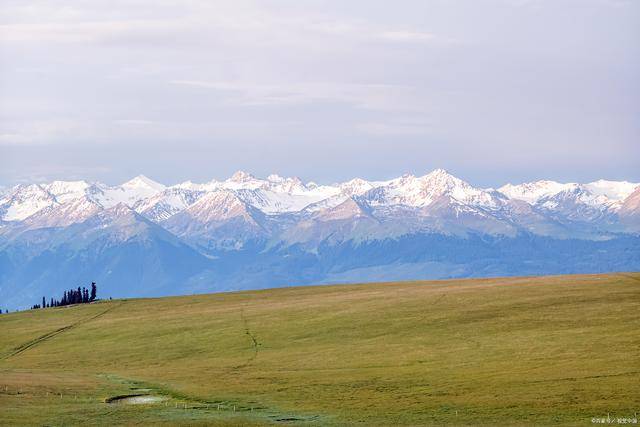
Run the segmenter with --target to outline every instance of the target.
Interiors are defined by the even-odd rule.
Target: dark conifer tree
[[[49,303],[43,295],[42,299],[42,304],[35,304],[31,306],[31,309],[52,307],[59,307],[74,304],[88,303],[94,301],[97,295],[97,287],[94,281],[91,285],[91,293],[88,288],[78,286],[77,288],[64,291],[61,299],[57,300],[51,297]],[[2,314],[2,310],[0,308],[0,314]]]
[[[95,282],[92,282],[91,286],[91,290],[90,301],[94,301],[96,299],[97,295],[97,287]]]

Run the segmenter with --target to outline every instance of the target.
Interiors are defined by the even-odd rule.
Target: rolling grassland
[[[460,280],[307,287],[152,299],[115,300],[0,315],[0,425],[126,425],[135,423],[169,425],[398,425],[518,425],[531,424],[592,425],[593,417],[631,417],[640,410],[640,273]]]

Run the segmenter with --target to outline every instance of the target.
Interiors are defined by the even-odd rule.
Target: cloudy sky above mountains
[[[640,180],[640,2],[629,0],[558,0],[274,1],[137,0],[131,1],[0,1],[0,186],[25,181],[84,178],[116,183],[141,173],[168,184],[188,179],[200,181],[226,177],[239,168],[264,176],[272,172],[328,182],[355,177],[382,179],[408,172],[422,174],[440,166],[467,180],[486,186],[544,178],[566,181],[588,181],[598,178]]]

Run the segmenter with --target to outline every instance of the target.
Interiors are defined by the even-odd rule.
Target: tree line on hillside
[[[35,309],[54,307],[58,307],[76,304],[90,303],[96,300],[97,294],[97,287],[95,282],[92,282],[90,290],[84,287],[79,287],[76,289],[71,289],[67,291],[64,291],[62,298],[58,300],[51,298],[48,302],[43,295],[41,304],[35,304],[30,308]]]

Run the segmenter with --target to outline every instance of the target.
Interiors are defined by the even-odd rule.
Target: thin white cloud
[[[76,120],[63,118],[57,119],[25,121],[13,125],[11,130],[0,133],[0,145],[48,144],[55,140],[62,140],[71,141],[92,133],[93,124]]]
[[[42,3],[30,7],[16,6],[7,8],[5,15],[15,17],[0,24],[0,43],[94,43],[115,42],[130,43],[142,40],[148,43],[185,40],[192,43],[219,37],[230,43],[251,42],[254,46],[268,44],[319,46],[328,41],[323,37],[332,36],[344,41],[359,42],[375,40],[416,43],[432,42],[439,37],[429,32],[399,28],[389,28],[378,23],[345,17],[333,18],[329,16],[319,19],[313,15],[278,13],[265,7],[232,2],[221,2],[194,1],[177,8],[181,13],[175,14],[176,5],[171,2],[160,2],[141,9],[131,8],[136,12],[131,15],[114,13],[108,3],[96,1],[81,6],[61,8]],[[156,13],[148,12],[151,7]]]
[[[178,31],[184,27],[180,23],[161,20],[126,20],[121,21],[105,21],[58,23],[34,23],[0,24],[0,31],[3,43],[14,42],[76,43],[101,42],[118,37],[134,37],[146,34],[155,34],[159,37],[164,34]]]
[[[241,82],[213,82],[193,80],[172,80],[170,84],[201,88],[224,92],[228,92],[228,102],[236,105],[255,106],[306,104],[320,102],[328,102],[345,103],[359,108],[385,111],[389,110],[406,111],[415,109],[416,105],[414,100],[415,88],[403,85],[379,84],[358,84],[323,82],[319,83],[260,84]]]
[[[116,122],[116,123],[124,125],[132,125],[137,126],[142,125],[142,126],[155,124],[154,123],[154,121],[147,120],[141,119],[122,119],[114,121]]]
[[[380,38],[391,41],[398,42],[423,43],[432,42],[438,39],[434,34],[425,32],[411,31],[386,31],[381,33],[380,34]]]
[[[379,121],[377,122],[371,122],[357,123],[355,126],[356,130],[367,135],[372,136],[384,137],[387,136],[423,136],[429,134],[433,127],[425,123],[417,122],[387,121]]]

